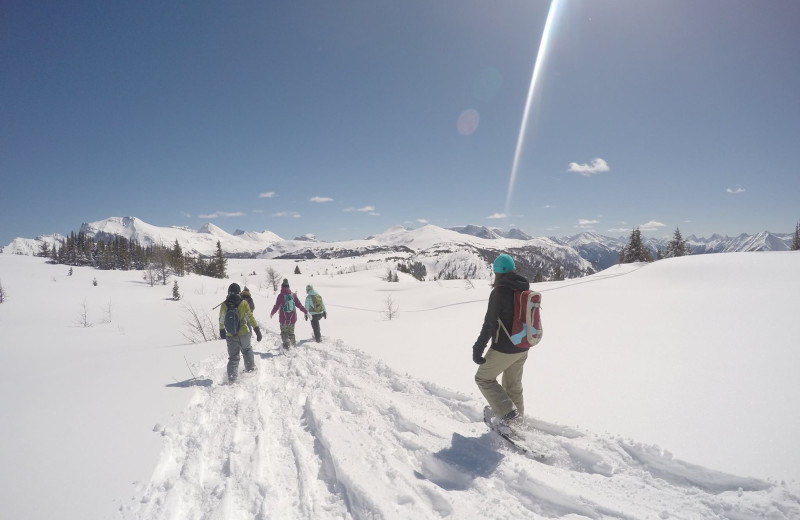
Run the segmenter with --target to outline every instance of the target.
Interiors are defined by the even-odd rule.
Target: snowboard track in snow
[[[502,520],[534,517],[612,519],[665,518],[800,518],[799,490],[755,479],[735,477],[673,459],[658,448],[608,436],[599,436],[532,418],[526,420],[525,441],[551,455],[543,461],[514,452],[483,425],[483,401],[399,373],[339,341],[325,340],[321,343],[301,342],[287,357],[272,350],[256,353],[258,372],[233,384],[224,384],[226,358],[222,353],[196,366],[198,378],[215,380],[215,385],[194,388],[192,401],[175,424],[157,429],[165,445],[150,481],[139,485],[134,497],[120,508],[119,516],[126,519],[242,520],[247,519],[391,519],[486,518]],[[270,330],[256,347],[271,349],[279,337]]]

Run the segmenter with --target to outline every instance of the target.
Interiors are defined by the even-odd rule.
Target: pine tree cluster
[[[795,251],[800,250],[800,222],[796,223],[796,227],[791,248],[791,250]]]
[[[182,276],[187,273],[194,273],[219,278],[225,278],[227,263],[221,248],[221,243],[217,241],[217,250],[214,256],[207,259],[184,254],[177,240],[171,248],[162,245],[142,246],[136,241],[130,241],[122,237],[115,237],[107,241],[101,240],[96,241],[82,232],[71,232],[62,247],[55,246],[51,249],[45,244],[41,247],[39,255],[48,258],[51,263],[75,266],[89,266],[104,270],[139,270],[154,269],[163,273],[165,279],[167,273]]]
[[[419,281],[424,281],[427,274],[427,270],[424,264],[414,261],[416,262],[400,263],[397,264],[397,270],[404,273],[409,274]]]
[[[648,262],[652,262],[653,258],[651,253],[645,246],[642,240],[641,232],[637,226],[632,232],[628,244],[619,252],[619,263]]]
[[[692,254],[691,249],[688,245],[686,240],[682,238],[679,228],[676,228],[672,240],[668,243],[666,252],[664,256],[667,258],[685,256]]]

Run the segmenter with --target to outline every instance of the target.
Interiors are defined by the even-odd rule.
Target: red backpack
[[[511,331],[509,331],[498,317],[499,325],[515,346],[519,348],[529,348],[538,344],[542,337],[543,332],[540,317],[541,295],[538,291],[527,290],[523,291],[514,291],[514,313]]]

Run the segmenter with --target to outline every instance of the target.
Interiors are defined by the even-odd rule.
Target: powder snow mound
[[[301,342],[291,358],[272,350],[278,335],[268,331],[256,348],[257,373],[234,384],[224,384],[226,358],[221,354],[193,368],[201,380],[213,379],[214,385],[199,388],[178,423],[154,429],[164,442],[162,454],[150,481],[140,485],[134,498],[120,508],[120,518],[141,520],[170,519],[425,519],[614,518],[800,518],[800,490],[759,480],[732,476],[676,460],[659,449],[528,418],[527,438],[547,449],[551,455],[544,463],[510,451],[482,422],[483,401],[399,373],[339,341]]]

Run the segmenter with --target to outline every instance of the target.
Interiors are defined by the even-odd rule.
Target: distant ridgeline
[[[197,231],[186,228],[152,226],[133,217],[113,217],[97,223],[84,224],[78,234],[41,236],[36,239],[17,239],[3,249],[6,254],[33,254],[47,258],[53,263],[102,269],[154,271],[163,275],[193,273],[220,278],[226,278],[226,258],[259,258],[301,261],[315,259],[364,258],[367,265],[377,262],[420,280],[473,279],[491,279],[491,264],[500,252],[512,255],[521,274],[533,282],[583,277],[620,263],[645,262],[684,255],[728,252],[781,251],[800,248],[800,222],[793,234],[762,233],[732,237],[714,235],[710,238],[682,237],[678,228],[670,239],[645,238],[636,227],[627,238],[612,238],[589,232],[562,238],[532,237],[521,231],[471,226],[446,229],[428,225],[418,229],[393,228],[382,234],[362,240],[335,242],[319,242],[312,234],[287,241],[270,232],[254,233],[239,231],[231,235],[209,223]]]

